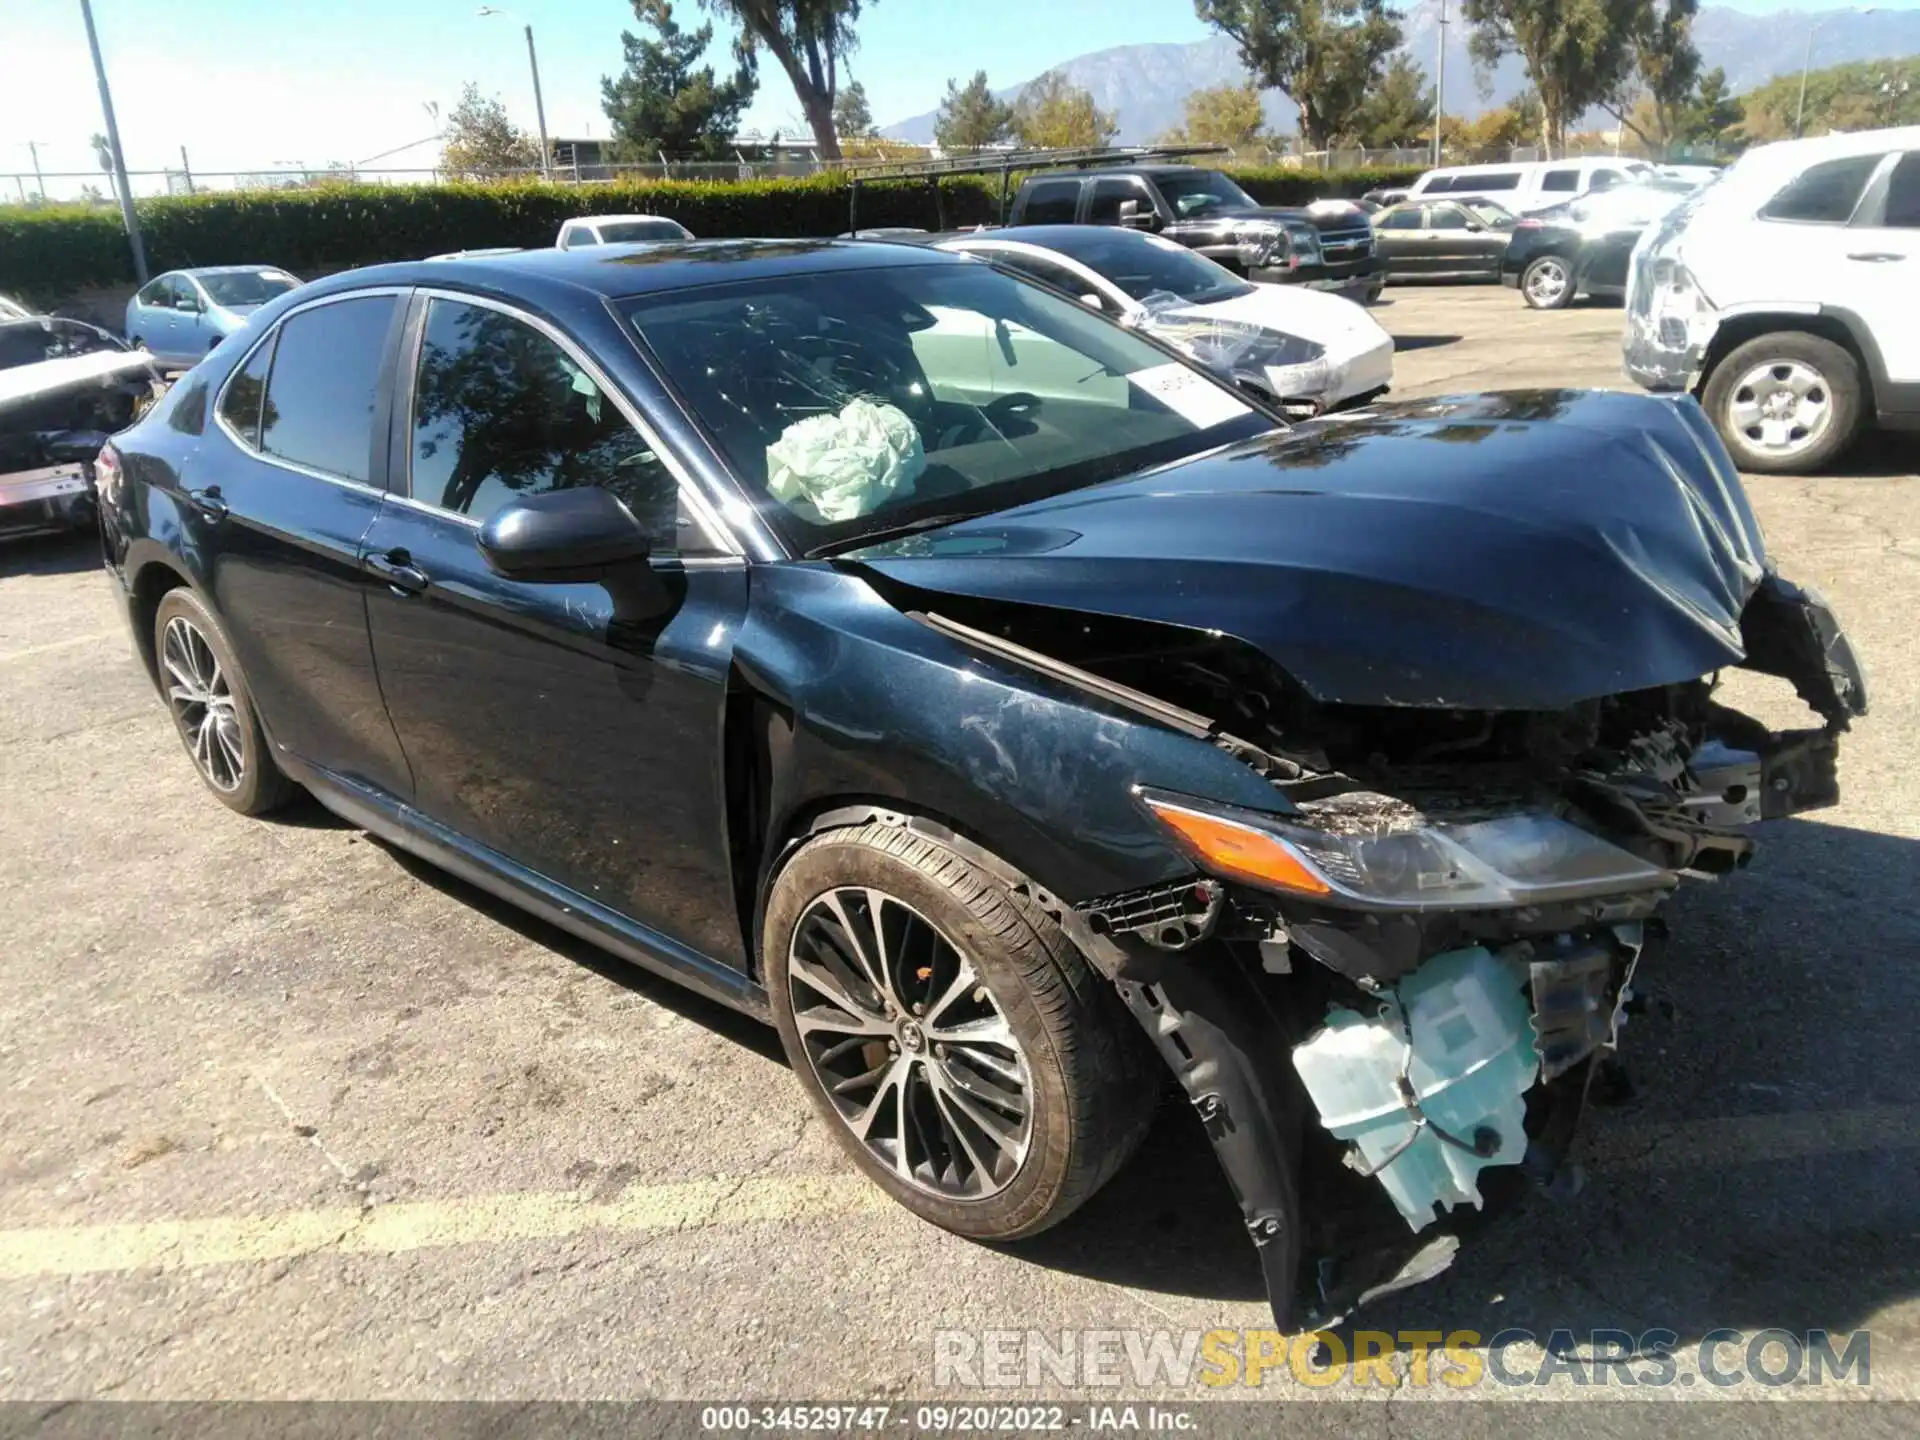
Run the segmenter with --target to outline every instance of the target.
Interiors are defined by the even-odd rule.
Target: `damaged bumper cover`
[[[1867,685],[1852,649],[1824,600],[1769,573],[1743,618],[1751,667],[1788,678],[1825,727],[1776,733],[1720,706],[1690,743],[1669,733],[1645,737],[1620,769],[1572,773],[1562,804],[1459,818],[1427,812],[1399,797],[1347,789],[1263,815],[1143,789],[1140,801],[1183,842],[1205,877],[1080,906],[1082,943],[1108,973],[1191,1097],[1233,1186],[1262,1263],[1277,1324],[1287,1329],[1335,1324],[1370,1298],[1437,1275],[1486,1204],[1488,1180],[1524,1181],[1558,1195],[1579,1188],[1568,1150],[1596,1065],[1617,1049],[1655,911],[1684,877],[1710,878],[1743,865],[1754,847],[1746,826],[1836,803],[1838,734],[1867,708]],[[1400,1223],[1336,1237],[1309,1217],[1324,1187],[1302,1159],[1317,1134],[1352,1178],[1374,1183]],[[1307,1006],[1292,1009],[1275,984],[1300,981],[1300,965],[1317,975]],[[1310,778],[1292,789],[1311,797],[1327,786]]]

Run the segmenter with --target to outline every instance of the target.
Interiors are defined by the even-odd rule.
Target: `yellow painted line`
[[[823,1219],[886,1210],[892,1203],[881,1190],[857,1175],[846,1176],[701,1180],[632,1189],[608,1202],[589,1202],[570,1192],[525,1192],[379,1206],[365,1212],[346,1207],[269,1215],[0,1231],[0,1280],[153,1269],[172,1270],[278,1260],[319,1253],[394,1254],[465,1244],[564,1239],[594,1231],[639,1233]]]
[[[320,1253],[390,1255],[463,1245],[562,1240],[592,1232],[639,1234],[771,1223],[810,1222],[890,1211],[894,1202],[858,1174],[814,1177],[716,1178],[633,1188],[608,1201],[590,1201],[573,1192],[518,1192],[382,1205],[363,1211],[348,1207],[249,1216],[0,1230],[0,1280],[260,1263]],[[1920,1149],[1920,1106],[1871,1108],[1600,1127],[1585,1137],[1578,1152],[1584,1164],[1599,1170],[1708,1167],[1854,1153]]]
[[[113,630],[85,634],[5,653],[0,655],[0,664],[24,659],[112,639],[122,632]]]

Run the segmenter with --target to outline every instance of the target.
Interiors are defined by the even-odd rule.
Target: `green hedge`
[[[1233,179],[1255,199],[1266,205],[1302,205],[1319,198],[1358,198],[1371,190],[1381,188],[1404,188],[1425,171],[1425,166],[1377,167],[1328,172],[1278,167],[1236,169],[1229,171]]]
[[[701,237],[824,236],[846,231],[850,189],[842,176],[726,183],[661,181],[586,187],[540,184],[330,185],[308,190],[227,192],[137,202],[150,269],[264,262],[304,275],[467,248],[551,245],[563,220],[577,214],[647,212],[672,215]],[[52,305],[87,287],[131,284],[134,277],[117,210],[106,206],[0,207],[0,291]],[[951,177],[941,182],[941,214],[925,182],[874,182],[861,185],[859,225],[959,226],[991,222],[998,215],[999,177]],[[1269,169],[1233,172],[1250,194],[1266,204],[1292,204],[1327,195],[1352,196],[1382,184],[1403,183],[1418,171],[1375,170],[1332,173]]]

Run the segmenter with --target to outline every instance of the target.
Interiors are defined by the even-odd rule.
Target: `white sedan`
[[[1363,403],[1386,390],[1392,379],[1394,341],[1362,306],[1348,299],[1296,286],[1248,283],[1204,257],[1162,237],[1117,227],[1060,225],[1021,227],[963,235],[936,242],[940,248],[976,255],[1062,291],[1126,324],[1156,335],[1237,384],[1262,393],[1294,413],[1316,413]]]

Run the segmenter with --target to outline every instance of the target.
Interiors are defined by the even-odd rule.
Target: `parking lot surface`
[[[240,819],[205,796],[131,650],[90,544],[36,542],[0,552],[0,889],[0,1397],[1006,1397],[935,1384],[936,1335],[1006,1330],[1198,1333],[1271,1324],[1238,1215],[1190,1111],[1169,1101],[1142,1155],[1067,1225],[1016,1247],[982,1247],[920,1224],[863,1183],[808,1108],[769,1031],[604,956],[304,805],[272,823]],[[1683,1355],[1713,1329],[1872,1331],[1871,1397],[1920,1394],[1920,723],[1920,450],[1875,441],[1832,477],[1750,482],[1771,549],[1785,573],[1826,590],[1869,666],[1874,711],[1844,744],[1840,808],[1766,827],[1750,872],[1683,892],[1645,980],[1673,1009],[1633,1020],[1626,1052],[1637,1096],[1589,1118],[1586,1192],[1558,1206],[1540,1198],[1468,1247],[1440,1281],[1381,1301],[1354,1324],[1386,1331],[1674,1331]],[[1397,397],[1505,387],[1618,384],[1618,308],[1529,312],[1509,290],[1395,288],[1377,314],[1399,339]],[[1307,1390],[1283,1367],[1227,1397],[1438,1398],[1401,1345],[1391,1362],[1398,1385]],[[1776,724],[1806,722],[1786,686],[1736,674],[1731,699]],[[1687,1389],[1689,1398],[1794,1395],[1751,1384]],[[1539,1349],[1515,1341],[1508,1370],[1535,1371]],[[1555,1378],[1547,1393],[1621,1395]],[[1215,1394],[1128,1381],[1127,1393]],[[1041,1377],[1043,1394],[1093,1393]]]

